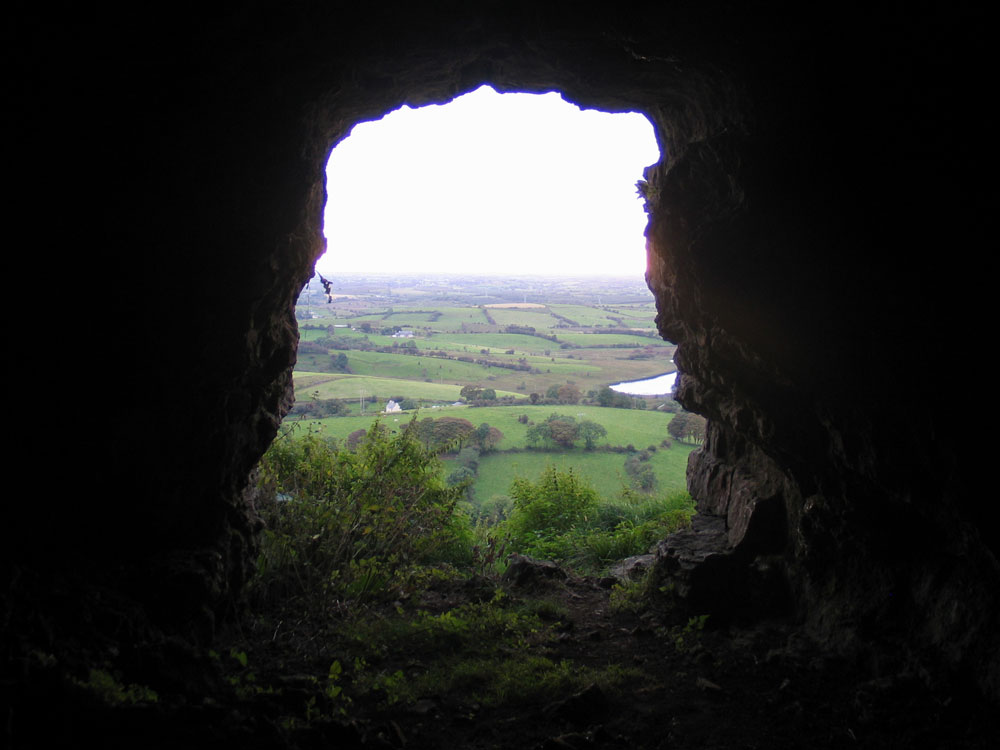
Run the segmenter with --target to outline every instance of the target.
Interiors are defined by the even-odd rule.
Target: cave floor
[[[576,671],[575,678],[545,688],[546,672],[525,674],[503,697],[481,698],[487,676],[406,691],[412,674],[432,672],[435,662],[446,662],[464,647],[460,643],[404,636],[404,647],[378,653],[366,669],[381,676],[344,703],[350,681],[335,699],[317,702],[325,716],[285,723],[284,737],[291,746],[347,746],[409,748],[755,748],[992,748],[1000,725],[988,709],[972,696],[930,691],[920,680],[899,676],[874,679],[862,667],[825,655],[786,622],[759,623],[751,627],[719,627],[679,617],[667,607],[615,605],[609,580],[572,576],[562,580],[538,578],[502,589],[504,605],[541,614],[544,627],[519,641],[516,659],[535,658]],[[279,671],[328,675],[331,654],[350,655],[352,647],[303,617],[283,642],[273,620],[256,637],[245,629],[233,641],[234,652],[259,665],[257,680],[277,684]],[[493,587],[464,584],[433,587],[412,602],[393,602],[397,612],[419,611],[431,618],[489,598]],[[288,707],[289,690],[277,698],[260,691],[246,703],[275,717]],[[372,632],[356,634],[355,648]],[[311,701],[308,688],[300,693],[300,701]],[[372,621],[385,616],[372,610]]]
[[[76,677],[67,677],[74,660],[33,651],[22,664],[34,665],[23,685],[2,677],[6,739],[10,747],[86,746],[91,740],[106,748],[516,748],[553,750],[563,748],[665,749],[888,748],[997,748],[1000,713],[971,690],[929,684],[896,668],[873,680],[871,666],[829,656],[785,620],[723,626],[680,615],[665,597],[610,585],[610,580],[559,573],[554,579],[539,575],[513,583],[455,577],[431,583],[398,600],[341,610],[283,602],[267,611],[236,618],[209,649],[195,649],[176,639],[153,639],[126,649],[121,639],[100,658],[113,658],[119,667],[93,671],[97,657],[76,646]]]

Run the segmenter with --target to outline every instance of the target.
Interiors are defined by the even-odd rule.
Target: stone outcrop
[[[325,158],[352,126],[406,104],[441,103],[487,82],[501,90],[558,91],[581,106],[647,113],[664,157],[647,171],[649,285],[657,298],[659,331],[678,345],[679,400],[710,419],[710,437],[692,462],[688,480],[701,512],[687,553],[679,540],[661,547],[661,557],[688,572],[697,605],[747,614],[756,598],[730,592],[767,590],[826,644],[866,654],[874,672],[909,668],[965,678],[1000,697],[998,532],[988,523],[990,500],[969,481],[980,464],[967,442],[986,389],[977,380],[989,298],[981,253],[992,244],[996,137],[979,107],[992,89],[993,57],[984,19],[958,9],[908,17],[905,11],[838,9],[814,18],[796,6],[763,9],[712,1],[609,4],[585,13],[574,3],[359,4],[266,2],[150,17],[146,8],[73,16],[17,15],[13,62],[13,221],[28,231],[27,246],[77,305],[58,356],[81,374],[58,414],[82,432],[60,456],[60,475],[26,481],[4,526],[5,602],[35,602],[29,570],[118,592],[167,631],[203,640],[237,596],[253,549],[248,477],[290,405],[290,374],[297,338],[292,305],[321,251]],[[53,604],[53,614],[6,619],[5,639],[34,622],[30,644],[80,630]],[[32,383],[46,398],[65,391],[54,384]],[[83,608],[101,610],[103,598],[81,596]],[[97,492],[98,501],[80,501],[77,488]]]

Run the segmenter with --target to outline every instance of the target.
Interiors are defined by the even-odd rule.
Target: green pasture
[[[423,408],[416,412],[406,412],[403,417],[407,422],[415,413],[418,419],[447,416],[465,418],[478,427],[483,421],[500,430],[505,435],[498,449],[527,448],[526,434],[530,424],[519,423],[518,418],[525,414],[530,422],[541,422],[554,413],[571,416],[578,420],[589,419],[604,426],[608,434],[597,442],[615,445],[632,445],[641,450],[650,445],[658,445],[668,434],[666,429],[672,414],[650,410],[629,410],[586,405],[553,405],[539,406],[526,405],[497,407],[460,407]],[[368,378],[360,379],[347,376],[314,387],[296,388],[306,396],[319,389],[322,398],[356,398],[362,386],[368,394],[375,393],[384,398],[401,395],[417,398],[422,397],[405,391],[407,384],[386,379]],[[324,435],[338,439],[346,438],[352,431],[371,425],[376,415],[365,417],[336,417],[313,421]],[[322,394],[336,392],[334,388],[344,388],[344,396]],[[359,385],[361,380],[368,382],[372,387]],[[366,420],[355,425],[355,420]]]
[[[321,382],[309,379],[301,381],[297,375],[294,382],[296,393],[296,399],[310,400],[314,395],[321,399],[358,399],[362,389],[367,395],[376,394],[383,400],[397,396],[401,396],[421,400],[454,401],[459,398],[460,386],[451,384],[427,383],[420,381],[347,375],[334,376]]]
[[[299,331],[299,335],[300,341],[313,341],[330,335],[326,327],[318,328],[303,328],[300,322]]]
[[[491,308],[489,312],[498,325],[503,326],[509,325],[528,326],[533,327],[541,332],[547,332],[560,322],[546,310],[535,308],[528,309],[516,308]]]
[[[478,351],[483,348],[502,351],[514,349],[516,355],[523,355],[527,353],[538,354],[546,350],[558,350],[558,344],[538,337],[521,334],[487,333],[441,333],[433,335],[429,341],[433,348],[450,349],[467,349],[471,351]]]
[[[570,333],[559,332],[557,337],[562,341],[585,347],[609,347],[614,345],[625,344],[639,348],[647,346],[667,346],[671,345],[659,338],[649,338],[641,336],[633,336],[625,334]]]
[[[385,396],[379,392],[380,402],[376,404],[366,401],[364,415],[356,414],[351,416],[335,417],[317,420],[305,417],[287,417],[282,424],[282,431],[289,430],[300,435],[311,433],[341,441],[345,439],[353,432],[360,429],[368,430],[377,418],[392,431],[396,431],[409,422],[413,415],[413,411],[399,414],[385,414],[380,411],[384,408],[386,398],[397,394],[384,390]],[[353,408],[359,408],[359,404],[355,403]],[[355,391],[354,398],[359,395]]]
[[[611,326],[616,325],[615,321],[608,317],[608,313],[600,308],[583,305],[563,304],[549,304],[549,309],[555,313],[571,320],[578,325],[586,327],[597,326]]]
[[[621,318],[622,324],[629,327],[649,329],[655,329],[655,307],[651,304],[640,306],[623,306],[614,308],[609,314],[617,318]]]
[[[409,354],[351,350],[346,351],[350,374],[412,382],[459,385],[476,384],[500,391],[519,392],[524,396],[533,391],[543,393],[551,386],[573,381],[584,395],[604,384],[653,376],[669,370],[673,367],[667,358],[651,360],[629,360],[622,349],[576,349],[571,351],[553,350],[558,356],[490,354],[490,358],[501,361],[515,362],[523,357],[528,366],[535,369],[535,373],[455,360]],[[300,351],[296,368],[297,375],[302,372],[341,374],[333,369],[333,355],[304,353]],[[435,345],[434,340],[409,339],[420,348],[443,348],[456,356],[481,357],[480,351],[467,348],[452,349],[457,343]],[[368,336],[371,343],[380,345],[387,337]]]
[[[474,383],[484,378],[489,374],[489,370],[483,366],[472,363],[415,355],[350,350],[347,354],[350,371],[354,374],[396,378],[410,380],[424,380],[428,378],[438,382],[444,381],[466,383]]]
[[[432,326],[435,315],[432,313],[401,310],[383,316],[383,320],[386,325],[394,326],[398,326],[402,328],[411,328]]]
[[[391,316],[387,317],[389,310],[388,308],[373,310],[368,310],[363,314],[355,315],[349,318],[349,321],[352,326],[358,326],[362,323],[367,322],[376,327],[381,327],[391,325]]]
[[[672,415],[663,412],[605,408],[594,406],[543,406],[422,408],[416,412],[389,415],[375,414],[300,421],[300,430],[308,429],[341,441],[358,429],[368,429],[377,418],[392,431],[401,429],[412,419],[438,418],[444,416],[464,418],[477,426],[485,422],[498,429],[505,435],[498,449],[527,448],[526,433],[529,425],[518,422],[519,415],[527,415],[530,422],[542,421],[554,412],[582,419],[590,419],[603,425],[609,434],[598,443],[616,445],[632,445],[639,451],[653,445],[657,447],[650,460],[657,478],[657,493],[685,489],[688,454],[697,446],[672,441],[671,448],[660,447],[661,441],[668,436],[666,429]],[[558,452],[525,450],[513,453],[494,453],[480,457],[475,491],[478,501],[488,500],[493,494],[507,494],[512,479],[517,476],[534,479],[551,463],[563,470],[572,469],[589,480],[602,497],[614,498],[629,481],[623,466],[629,454],[600,451],[585,451],[581,446]],[[381,400],[398,394],[420,399],[425,396],[402,392],[399,381],[340,377],[317,387],[323,398],[357,397],[359,380],[368,381],[367,393],[377,392]],[[453,460],[446,460],[444,471],[449,474],[456,466]],[[337,392],[324,388],[345,388],[345,396],[325,394]],[[286,428],[295,420],[286,420]]]
[[[489,325],[482,309],[478,307],[438,307],[432,308],[442,313],[437,320],[430,324],[434,329],[447,332],[456,331],[461,331],[463,324],[470,325]]]
[[[630,480],[623,466],[629,455],[599,451],[587,452],[579,449],[567,452],[523,452],[507,454],[493,454],[480,457],[476,481],[474,485],[477,502],[483,502],[498,494],[508,494],[511,483],[515,477],[536,480],[547,466],[553,465],[562,471],[572,470],[578,475],[586,478],[602,497],[609,500],[617,496]],[[655,492],[660,495],[686,489],[686,470],[688,457],[695,446],[674,442],[672,447],[658,449],[650,459],[657,482]]]

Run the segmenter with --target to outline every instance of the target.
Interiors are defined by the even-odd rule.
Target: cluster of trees
[[[359,330],[364,333],[376,333],[385,336],[390,336],[401,331],[401,326],[387,326],[376,329],[370,322],[366,321],[359,324],[358,329]]]
[[[311,400],[307,400],[297,401],[290,411],[290,415],[317,418],[321,418],[347,415],[351,412],[349,408],[342,400],[336,399],[320,399],[315,397]]]
[[[579,388],[572,384],[568,383],[563,385],[554,384],[549,387],[544,395],[534,392],[529,395],[529,399],[532,404],[545,403],[574,404],[579,403],[583,395]]]
[[[669,434],[677,440],[700,443],[706,438],[707,421],[703,416],[682,410],[675,414],[668,425],[667,430]]]
[[[519,371],[538,373],[541,371],[536,368],[533,368],[527,364],[524,358],[519,359],[518,362],[509,362],[502,360],[485,359],[462,355],[452,358],[458,361],[476,364],[483,366]]]
[[[640,398],[633,398],[627,394],[612,390],[607,385],[602,385],[597,391],[596,398],[598,404],[611,407],[615,409],[646,409],[646,402]]]
[[[437,419],[429,418],[411,422],[406,429],[429,450],[440,450],[453,447],[460,451],[468,444],[475,445],[481,453],[485,453],[495,450],[504,437],[500,430],[485,423],[476,426],[467,419],[452,417],[442,417]]]
[[[502,333],[521,334],[541,338],[558,343],[558,338],[554,335],[550,335],[539,333],[534,327],[511,324],[503,327]]]
[[[495,450],[504,437],[500,430],[485,423],[476,426],[467,419],[452,417],[442,417],[437,419],[427,418],[410,422],[404,430],[410,437],[420,443],[427,452],[434,453],[450,450],[460,452],[467,446],[475,446],[479,453],[487,453]],[[346,446],[349,450],[357,451],[372,433],[372,429],[358,429],[346,437]]]
[[[495,401],[497,396],[494,388],[483,388],[477,385],[465,385],[460,392],[460,397],[467,401],[478,401],[482,400],[489,401]]]
[[[607,434],[606,429],[598,423],[585,419],[578,422],[574,417],[554,413],[543,422],[532,426],[527,430],[526,437],[528,443],[533,446],[540,444],[568,448],[573,447],[577,441],[583,440],[585,449],[592,450],[596,445],[596,441]]]
[[[579,388],[572,384],[567,383],[562,385],[554,385],[549,387],[546,393],[547,398],[556,400],[560,403],[567,404],[575,404],[579,402],[582,394]]]

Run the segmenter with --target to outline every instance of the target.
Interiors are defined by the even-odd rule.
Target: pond
[[[609,385],[612,390],[629,395],[641,396],[662,395],[671,395],[675,383],[677,374],[676,371],[641,380],[624,382]]]

